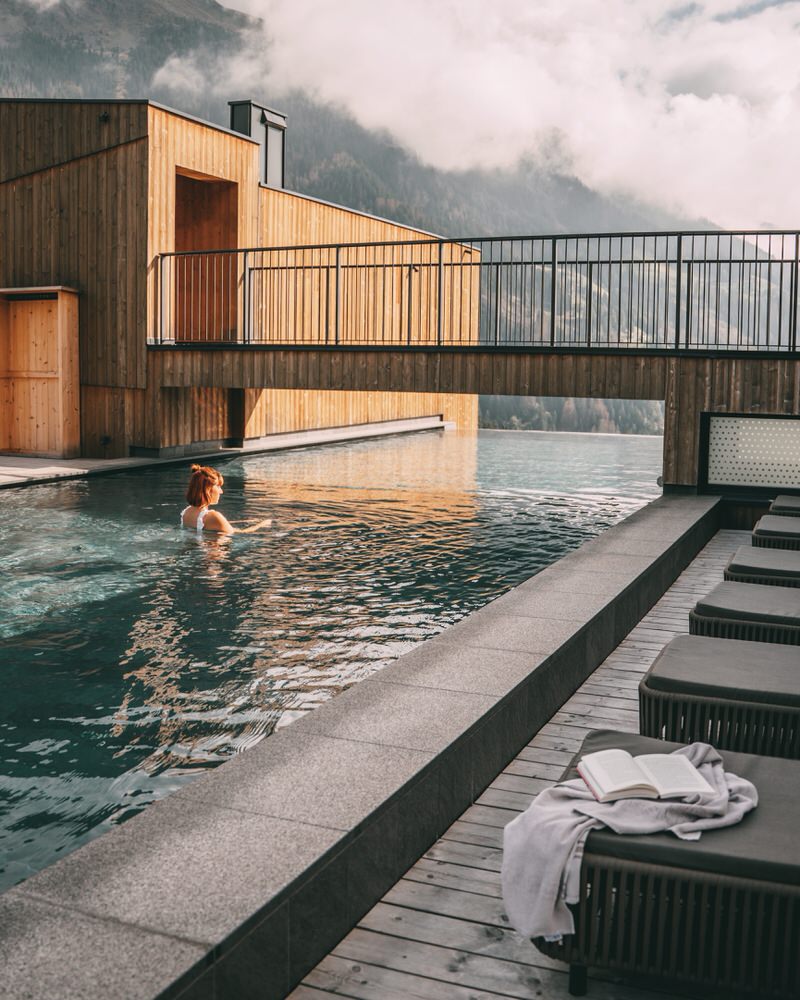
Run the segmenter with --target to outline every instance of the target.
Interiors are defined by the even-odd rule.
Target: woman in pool
[[[181,513],[181,525],[199,532],[205,530],[230,534],[235,533],[251,533],[271,524],[271,519],[265,519],[245,528],[234,527],[223,514],[210,508],[218,503],[223,491],[224,477],[214,468],[196,465],[191,466],[191,475],[186,495],[189,505]]]

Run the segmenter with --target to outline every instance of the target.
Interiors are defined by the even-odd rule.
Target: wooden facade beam
[[[254,349],[219,350],[159,348],[150,350],[151,376],[164,387],[190,387],[353,390],[370,391],[557,396],[589,398],[657,399],[665,400],[664,483],[668,486],[696,486],[698,473],[699,416],[702,411],[800,414],[800,358],[656,356],[590,353],[550,354],[481,351],[457,352],[431,349],[406,351]]]

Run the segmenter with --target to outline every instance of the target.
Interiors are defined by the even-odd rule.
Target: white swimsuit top
[[[196,531],[202,531],[204,520],[208,512],[208,508],[201,510],[197,517],[196,526]],[[180,519],[181,526],[187,526],[184,522],[184,516],[192,507],[188,506],[181,512]]]

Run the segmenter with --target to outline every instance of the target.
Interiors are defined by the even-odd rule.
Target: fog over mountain
[[[524,157],[508,168],[445,170],[426,165],[409,149],[402,147],[389,131],[364,128],[343,106],[325,102],[297,87],[287,92],[269,72],[270,50],[264,39],[264,26],[256,19],[209,0],[1,0],[0,7],[0,97],[149,98],[228,126],[227,100],[251,98],[287,112],[289,119],[287,138],[287,185],[291,189],[446,235],[520,234],[670,228],[697,224],[650,206],[593,192],[573,176]],[[421,110],[409,104],[406,113],[413,116]],[[269,93],[261,80],[270,79]]]

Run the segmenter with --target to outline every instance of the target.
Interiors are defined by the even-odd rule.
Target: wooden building
[[[261,142],[145,101],[4,100],[0,102],[0,290],[0,430],[0,450],[40,455],[118,457],[132,453],[179,454],[194,448],[286,431],[436,414],[470,428],[477,425],[477,396],[419,392],[383,393],[362,391],[316,393],[300,389],[231,387],[221,375],[216,384],[164,385],[164,358],[155,359],[147,344],[156,338],[162,318],[159,253],[313,244],[417,240],[429,234],[263,184],[264,155]],[[41,339],[44,312],[56,326],[45,336],[74,346],[57,354],[61,369],[9,369],[12,333],[17,352],[26,338]],[[236,331],[241,322],[238,301],[218,295],[205,316],[215,328]],[[187,329],[195,306],[195,271],[189,270],[176,290],[174,323]],[[35,302],[50,302],[56,287],[76,290],[79,308],[43,311]],[[230,258],[221,257],[215,275],[204,275],[206,286],[223,277]],[[22,300],[32,318],[30,329],[20,320]],[[53,384],[46,404],[40,390],[43,379]],[[54,435],[53,421],[66,430]],[[80,364],[73,364],[76,342]]]

